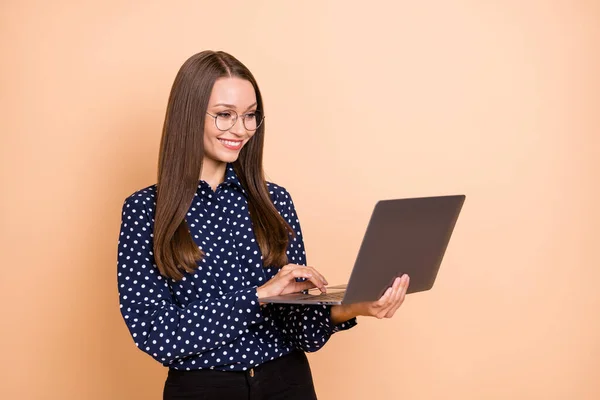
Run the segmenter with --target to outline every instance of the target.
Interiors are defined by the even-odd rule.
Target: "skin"
[[[226,164],[236,161],[240,151],[255,133],[254,131],[247,131],[243,125],[241,115],[256,110],[256,97],[253,86],[249,81],[236,78],[219,78],[215,83],[209,99],[207,113],[214,115],[231,110],[236,111],[240,116],[233,127],[227,131],[221,131],[216,127],[214,118],[206,114],[204,130],[204,148],[205,152],[201,174],[201,179],[205,181],[215,190],[218,185],[224,181],[226,169]],[[239,150],[231,150],[222,145],[219,139],[242,141],[242,145]],[[229,107],[221,104],[227,104],[235,107]]]
[[[214,118],[207,115],[204,130],[204,146],[205,152],[202,171],[200,178],[205,181],[214,189],[225,180],[226,164],[237,160],[240,150],[253,137],[254,131],[247,131],[243,125],[241,115],[254,111],[256,107],[256,97],[254,89],[250,82],[239,78],[219,78],[215,83],[209,101],[207,112],[213,115],[231,110],[236,111],[240,116],[234,126],[227,131],[221,131],[216,127]],[[331,311],[332,322],[336,325],[358,316],[371,316],[379,319],[392,317],[404,301],[409,282],[409,277],[404,275],[395,280],[393,284],[378,301],[332,306]],[[304,266],[293,264],[287,264],[272,279],[257,289],[259,299],[272,296],[297,292],[307,289],[319,288],[322,292],[326,292],[327,281],[323,275],[312,266]],[[241,141],[240,149],[230,149],[224,146],[220,140]],[[305,282],[297,282],[295,278],[306,278]]]

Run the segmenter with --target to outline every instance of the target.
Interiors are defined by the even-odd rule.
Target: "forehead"
[[[213,106],[219,103],[231,104],[237,108],[244,109],[256,102],[256,95],[253,86],[249,81],[235,77],[217,78],[213,87],[209,101],[209,107]]]

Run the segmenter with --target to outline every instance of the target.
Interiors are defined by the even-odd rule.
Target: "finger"
[[[389,297],[386,303],[382,306],[385,308],[389,308],[393,303],[400,289],[400,279],[396,278],[393,283],[391,287],[391,292]]]
[[[407,291],[409,287],[410,282],[410,278],[409,276],[405,274],[404,279],[404,281],[402,287],[402,291],[401,296],[402,300],[403,300],[407,293]]]
[[[280,271],[285,273],[290,272],[290,271],[299,267],[303,267],[303,266],[296,264],[287,264],[281,268]]]
[[[379,300],[374,303],[375,307],[379,309],[383,308],[388,301],[392,291],[392,287],[389,287],[380,298]]]
[[[387,318],[391,318],[399,308],[403,302],[404,301],[404,297],[402,295],[400,291],[399,293],[393,304],[388,308],[385,317]]]
[[[379,300],[372,303],[371,304],[368,309],[369,311],[369,315],[373,316],[379,319],[384,318],[382,312],[385,308],[384,306],[388,301],[388,300],[391,295],[392,291],[392,287],[389,287],[380,298]]]
[[[288,264],[284,266],[279,270],[283,272],[287,272],[289,271],[293,268],[294,264]]]
[[[283,290],[293,282],[295,283],[299,282],[295,279],[299,278],[308,280],[312,280],[312,272],[308,269],[301,267],[293,268],[281,272],[273,278],[276,282],[281,288]]]
[[[388,313],[394,306],[402,290],[401,284],[402,280],[398,277],[398,278],[394,279],[394,283],[392,285],[392,291],[389,297],[385,303],[381,308],[380,314],[385,317]]]
[[[409,282],[409,278],[406,274],[402,278],[402,282],[399,290],[395,299],[394,298],[394,303],[392,307],[388,311],[386,315],[387,318],[391,318],[399,308],[403,304],[408,286]]]
[[[288,284],[295,278],[305,278],[314,284],[314,285],[322,290],[323,286],[321,279],[313,274],[313,271],[307,268],[298,268],[293,270],[282,278],[286,279],[287,277]],[[297,283],[299,282],[294,282]]]
[[[313,281],[308,280],[306,281],[298,282],[294,283],[296,284],[296,287],[294,291],[301,291],[311,289],[316,287],[316,286]]]
[[[281,277],[284,277],[298,270],[308,274],[313,274],[313,271],[308,268],[304,266],[296,265],[292,264],[288,264],[283,268],[279,271]]]
[[[308,280],[299,282],[292,280],[288,285],[284,287],[280,294],[285,295],[285,294],[294,293],[299,293],[306,290],[310,289],[315,288],[315,287],[314,283]]]
[[[295,278],[305,278],[310,279],[314,277],[313,271],[307,268],[303,267],[299,267],[291,270],[281,277],[289,281]]]
[[[325,286],[324,279],[320,273],[315,269],[313,267],[307,266],[302,266],[296,265],[293,270],[296,270],[300,269],[308,271],[311,275],[311,279],[315,284],[315,286],[319,288],[322,292],[326,292]]]
[[[399,299],[396,301],[394,305],[390,308],[386,314],[385,318],[391,318],[400,307],[403,303],[405,298],[403,295],[400,295]]]
[[[328,285],[329,283],[323,274],[319,271],[318,272],[315,268],[315,270],[321,277],[325,285]]]
[[[325,285],[329,284],[328,283],[324,276],[318,271],[313,267],[309,266],[306,267],[309,268],[315,273],[313,274],[317,276],[322,280],[323,284],[323,289],[325,289]]]

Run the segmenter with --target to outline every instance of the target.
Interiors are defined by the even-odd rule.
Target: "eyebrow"
[[[213,106],[213,107],[220,106],[222,106],[235,109],[236,107],[235,105],[223,103],[219,103],[214,105]],[[250,109],[251,108],[256,106],[257,104],[256,102],[248,106],[246,110]]]

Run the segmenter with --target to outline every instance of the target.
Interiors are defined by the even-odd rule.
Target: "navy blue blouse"
[[[154,262],[153,253],[153,230],[156,193],[156,184],[139,190],[125,199],[122,209],[122,218],[118,248],[118,287],[121,313],[136,345],[165,366],[176,369],[246,370],[287,354],[296,349],[313,352],[321,348],[335,332],[348,329],[356,325],[356,318],[338,325],[333,325],[330,313],[331,305],[303,305],[259,304],[256,289],[278,273],[278,267],[264,267],[261,253],[253,233],[245,191],[235,173],[232,165],[228,164],[225,181],[214,190],[204,181],[200,180],[186,219],[194,240],[205,254],[194,273],[187,273],[180,282],[161,276]],[[268,187],[274,205],[294,230],[297,235],[290,240],[287,251],[289,263],[306,265],[305,250],[300,226],[291,197],[285,188],[269,182]]]

